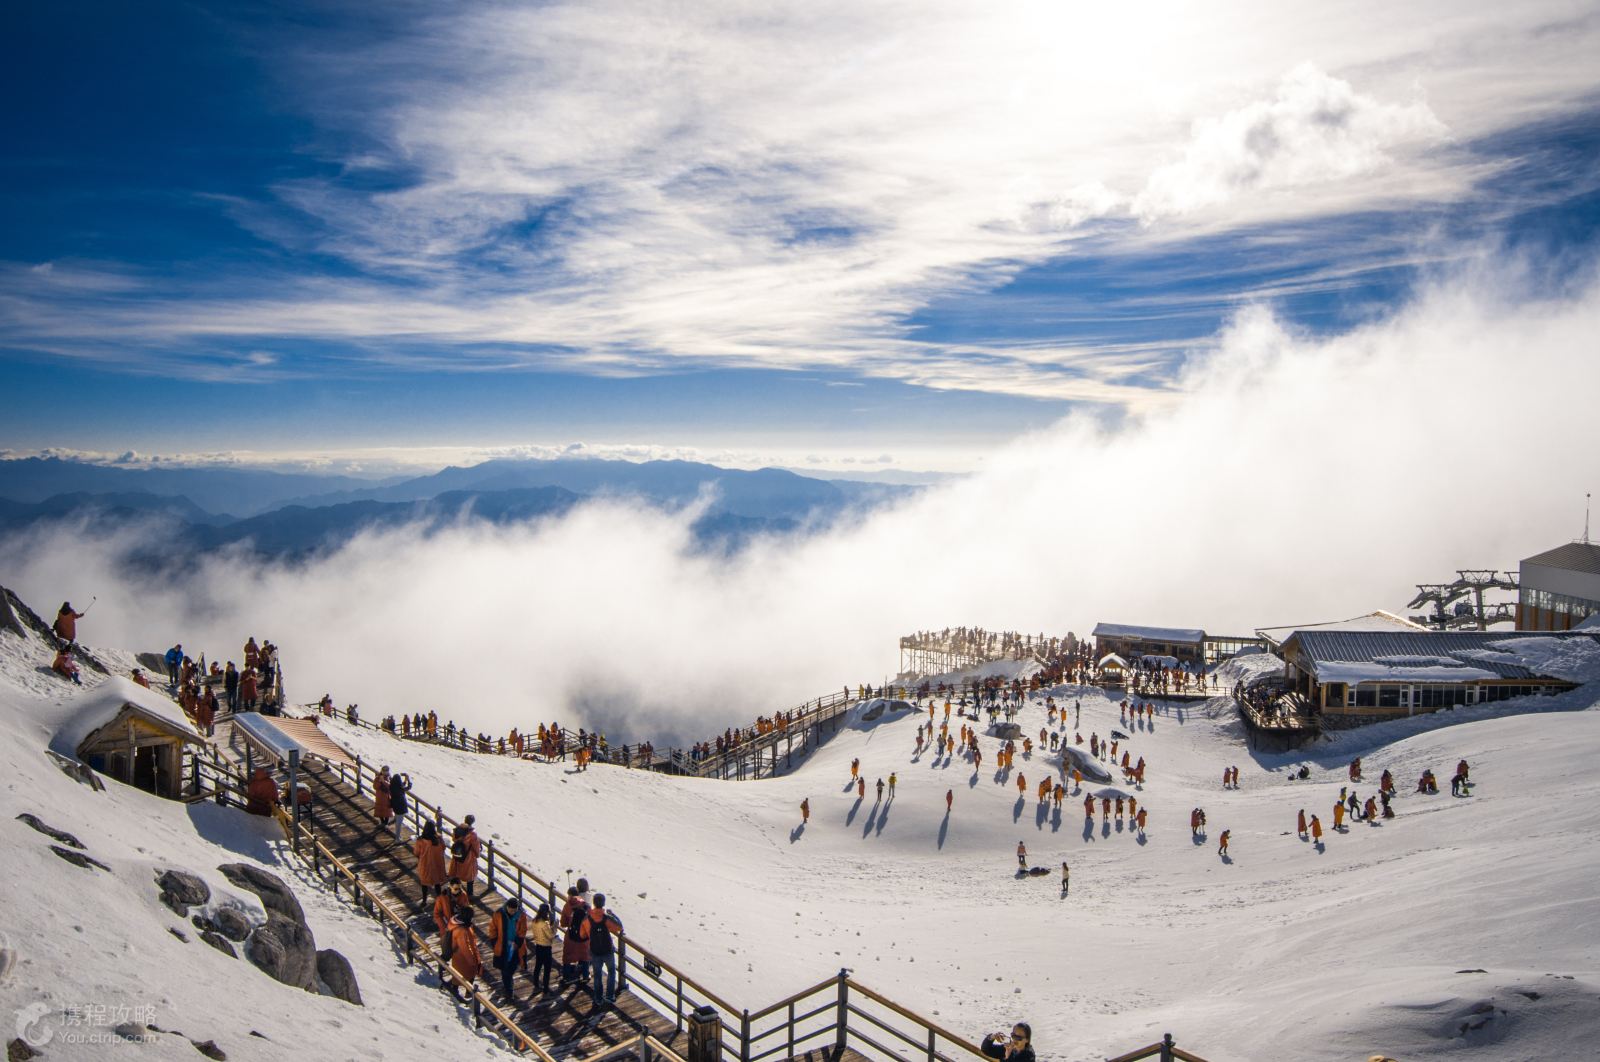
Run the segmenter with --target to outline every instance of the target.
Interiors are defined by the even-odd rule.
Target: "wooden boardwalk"
[[[497,1004],[516,1020],[518,1025],[554,1056],[580,1058],[606,1051],[646,1031],[677,1052],[687,1052],[687,1033],[626,988],[620,988],[616,1004],[597,1008],[587,990],[577,986],[559,987],[559,965],[549,993],[538,991],[520,972],[514,980],[514,998],[505,1001],[499,994],[499,973],[487,959],[487,919],[502,907],[505,899],[497,892],[480,888],[474,903],[478,913],[474,921],[484,957],[483,983],[489,986]],[[313,794],[314,831],[317,837],[368,886],[398,908],[411,912],[410,926],[424,936],[435,937],[431,907],[416,876],[409,844],[394,843],[391,831],[379,830],[369,797],[359,796],[321,762],[308,761],[304,777]],[[849,1051],[816,1051],[796,1057],[818,1060],[853,1060],[865,1057]],[[636,1057],[630,1052],[618,1058]]]
[[[587,991],[575,987],[557,988],[559,967],[550,994],[539,993],[520,972],[515,979],[513,1000],[498,999],[499,973],[487,959],[487,918],[503,906],[503,896],[481,888],[476,897],[475,927],[483,947],[484,967],[483,983],[491,985],[499,1005],[517,1019],[518,1024],[553,1055],[583,1057],[618,1044],[647,1031],[678,1051],[686,1049],[685,1034],[631,993],[622,990],[614,1006],[596,1008]],[[309,760],[304,776],[313,794],[314,833],[339,859],[358,872],[363,882],[396,906],[412,913],[411,926],[424,936],[435,937],[431,907],[416,876],[409,846],[394,842],[392,831],[381,830],[371,812],[371,799],[357,795],[322,764]]]

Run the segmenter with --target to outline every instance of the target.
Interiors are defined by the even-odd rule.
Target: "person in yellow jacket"
[[[529,939],[533,947],[534,967],[529,979],[542,993],[548,993],[553,972],[553,948],[556,938],[556,932],[551,910],[546,902],[539,907],[529,929]]]

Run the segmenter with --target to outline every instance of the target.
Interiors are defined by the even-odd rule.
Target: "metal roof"
[[[1313,673],[1320,664],[1372,662],[1390,657],[1438,657],[1458,660],[1460,668],[1487,670],[1507,679],[1552,678],[1535,672],[1513,660],[1473,654],[1465,657],[1455,655],[1465,651],[1486,651],[1496,653],[1498,644],[1523,638],[1584,637],[1600,642],[1600,638],[1587,633],[1498,631],[1443,632],[1300,630],[1293,634],[1284,644],[1284,650],[1295,644],[1311,665]]]
[[[1095,628],[1091,636],[1098,638],[1103,637],[1137,639],[1151,641],[1186,643],[1199,643],[1205,640],[1204,630],[1194,629],[1181,629],[1110,623],[1101,622]]]
[[[1547,567],[1592,574],[1600,574],[1600,545],[1583,542],[1572,542],[1522,560],[1522,564],[1535,564]]]

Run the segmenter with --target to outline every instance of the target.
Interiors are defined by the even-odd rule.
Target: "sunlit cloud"
[[[1521,269],[1501,263],[1433,286],[1400,312],[1334,337],[1305,336],[1263,307],[1244,310],[1191,361],[1175,402],[1163,411],[1116,420],[1077,413],[992,455],[980,472],[936,486],[891,508],[808,537],[761,538],[731,558],[696,551],[686,515],[609,498],[535,525],[499,528],[466,523],[429,536],[414,528],[365,535],[331,555],[293,566],[227,556],[195,559],[180,572],[143,581],[121,559],[140,535],[100,541],[77,531],[0,543],[0,581],[38,602],[99,595],[85,641],[156,650],[176,640],[226,657],[251,633],[282,643],[292,697],[360,702],[368,714],[434,709],[487,731],[556,718],[631,737],[695,737],[843,684],[883,679],[893,670],[895,637],[912,629],[963,623],[1080,635],[1100,618],[1199,627],[1237,635],[1291,618],[1344,617],[1377,607],[1403,608],[1416,583],[1460,566],[1504,567],[1580,532],[1583,494],[1600,483],[1600,451],[1593,445],[1593,396],[1600,392],[1600,287],[1591,273],[1563,294],[1532,293]]]
[[[1254,3],[1085,8],[1048,3],[708,4],[665,10],[608,0],[581,4],[470,4],[440,8],[395,36],[331,55],[315,46],[277,56],[287,101],[316,123],[333,175],[281,182],[266,201],[217,200],[258,238],[349,266],[340,276],[228,275],[154,284],[110,266],[24,263],[29,282],[0,297],[0,318],[13,345],[167,373],[246,379],[393,368],[433,371],[541,370],[621,376],[708,367],[825,369],[939,387],[1141,409],[1163,404],[1148,377],[1108,364],[1111,342],[951,343],[909,327],[913,314],[944,299],[992,292],[1031,265],[1288,221],[1309,225],[1348,214],[1469,200],[1498,163],[1463,149],[1484,137],[1581,106],[1595,90],[1600,24],[1555,1],[1502,6],[1352,4],[1307,11]],[[311,367],[286,359],[253,361],[264,337],[344,344],[339,361]],[[220,367],[200,352],[244,351],[244,364]],[[1435,249],[1411,247],[1409,261],[1426,261]]]

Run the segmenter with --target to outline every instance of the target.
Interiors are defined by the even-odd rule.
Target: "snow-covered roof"
[[[1554,635],[1544,632],[1397,632],[1304,630],[1293,633],[1284,647],[1297,649],[1299,661],[1321,682],[1369,682],[1454,683],[1502,680],[1558,680],[1568,668],[1550,666],[1559,657],[1551,651],[1563,640],[1582,640],[1592,656],[1600,640],[1589,634]]]
[[[1205,638],[1204,630],[1197,629],[1170,628],[1112,623],[1098,623],[1093,632],[1094,637],[1138,639],[1171,643],[1202,643]]]
[[[113,721],[128,706],[153,723],[197,742],[204,740],[178,705],[167,697],[120,677],[112,677],[94,689],[83,694],[80,702],[52,738],[51,748],[58,753],[75,758],[83,741],[96,730]]]
[[[1108,666],[1119,667],[1123,669],[1129,669],[1129,665],[1127,661],[1119,655],[1114,653],[1110,653],[1100,659],[1098,666],[1103,669]]]
[[[1258,628],[1255,633],[1274,646],[1280,646],[1297,631],[1311,630],[1326,631],[1358,631],[1371,632],[1394,631],[1426,631],[1427,629],[1404,618],[1384,610],[1377,610],[1370,613],[1344,620]]]

